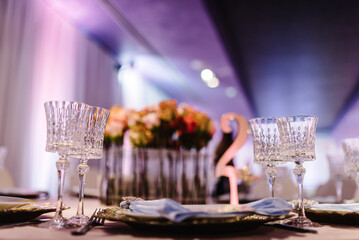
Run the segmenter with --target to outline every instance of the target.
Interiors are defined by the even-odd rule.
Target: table
[[[118,239],[135,239],[133,240],[144,239],[148,240],[157,239],[165,240],[168,239],[189,239],[193,240],[208,239],[238,239],[242,240],[281,239],[302,240],[304,239],[319,240],[359,239],[359,228],[354,226],[330,225],[326,225],[318,229],[318,234],[306,233],[301,233],[270,227],[263,226],[251,231],[222,234],[176,234],[156,232],[141,231],[133,228],[123,223],[110,221],[106,221],[105,226],[97,226],[85,235],[81,236],[73,236],[70,229],[61,230],[49,229],[45,229],[32,226],[26,226],[0,229],[0,239],[16,240],[21,239],[39,240],[46,239],[59,239],[63,240],[68,239],[103,239],[107,240]],[[85,199],[85,209],[86,214],[91,215],[95,208],[101,206],[97,199]],[[76,211],[76,199],[74,198],[69,201],[65,199],[65,203],[72,208],[63,212],[66,217],[71,217]],[[46,216],[53,216],[52,215],[44,215]]]

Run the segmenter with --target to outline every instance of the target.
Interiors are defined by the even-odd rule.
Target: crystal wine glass
[[[252,136],[254,153],[254,162],[258,164],[266,165],[267,167],[266,173],[269,183],[270,191],[273,198],[274,196],[274,188],[275,180],[277,173],[275,166],[276,165],[284,163],[280,154],[280,138],[278,129],[275,117],[263,117],[261,118],[255,118],[249,120],[250,128]]]
[[[83,140],[83,147],[80,152],[74,154],[70,154],[70,157],[80,159],[80,163],[77,168],[79,176],[79,200],[78,205],[77,214],[68,220],[67,225],[73,227],[82,226],[86,224],[89,218],[84,215],[84,188],[87,171],[88,173],[89,167],[87,164],[88,159],[101,159],[103,155],[103,144],[104,136],[107,120],[111,111],[98,107],[92,107],[87,122],[85,134]]]
[[[342,145],[345,155],[345,172],[348,176],[356,181],[358,189],[357,191],[359,191],[359,138],[347,138],[342,140]]]
[[[58,174],[58,194],[56,212],[54,217],[49,221],[41,225],[41,227],[56,228],[63,228],[66,223],[66,219],[62,216],[63,202],[63,191],[64,187],[65,173],[69,166],[67,156],[72,153],[79,151],[83,142],[83,138],[85,131],[86,121],[88,117],[90,106],[82,103],[63,101],[49,101],[44,104],[45,108],[47,123],[47,134],[46,151],[51,152],[57,152],[60,156],[58,161],[56,163]]]
[[[343,201],[342,192],[343,184],[344,166],[345,166],[343,153],[342,153],[341,149],[335,148],[327,154],[327,158],[328,160],[331,178],[333,178],[335,182],[336,198],[336,202],[338,203],[342,203]]]
[[[306,170],[303,166],[303,162],[317,159],[316,158],[315,151],[315,137],[318,118],[316,116],[306,115],[295,115],[291,116],[281,117],[277,118],[277,122],[281,137],[283,159],[286,161],[290,161],[295,162],[295,167],[293,171],[297,181],[298,187],[299,203],[298,216],[286,224],[289,224],[301,227],[316,227],[320,225],[306,218],[303,199],[303,181]]]

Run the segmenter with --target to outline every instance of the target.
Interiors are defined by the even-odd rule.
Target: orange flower
[[[106,127],[105,134],[105,136],[115,137],[122,136],[127,128],[127,110],[126,110],[120,106],[114,106],[110,108],[110,113]]]
[[[159,108],[159,118],[164,121],[171,122],[177,119],[179,115],[177,109],[177,101],[173,99],[170,100],[164,101],[163,101],[158,104]]]
[[[127,118],[127,110],[126,110],[120,106],[114,106],[110,108],[110,112],[109,119],[111,119],[120,122],[126,122]]]

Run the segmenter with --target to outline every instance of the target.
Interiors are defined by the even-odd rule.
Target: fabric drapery
[[[23,188],[46,189],[56,189],[55,185],[57,180],[55,166],[57,155],[45,152],[46,136],[46,122],[43,104],[49,100],[61,100],[78,101],[107,108],[115,102],[120,103],[121,99],[120,87],[117,81],[117,73],[114,59],[106,52],[59,15],[42,0],[28,1],[14,1],[2,0],[0,4],[0,143],[8,148],[8,155],[5,165],[15,177],[16,185]]]

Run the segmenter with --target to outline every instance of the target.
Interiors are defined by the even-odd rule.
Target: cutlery
[[[72,230],[72,235],[81,235],[85,234],[93,227],[97,225],[103,225],[105,221],[105,219],[106,218],[97,216],[95,215],[101,211],[101,209],[95,209],[94,213],[92,215],[88,221],[87,224],[77,230],[73,231]]]

